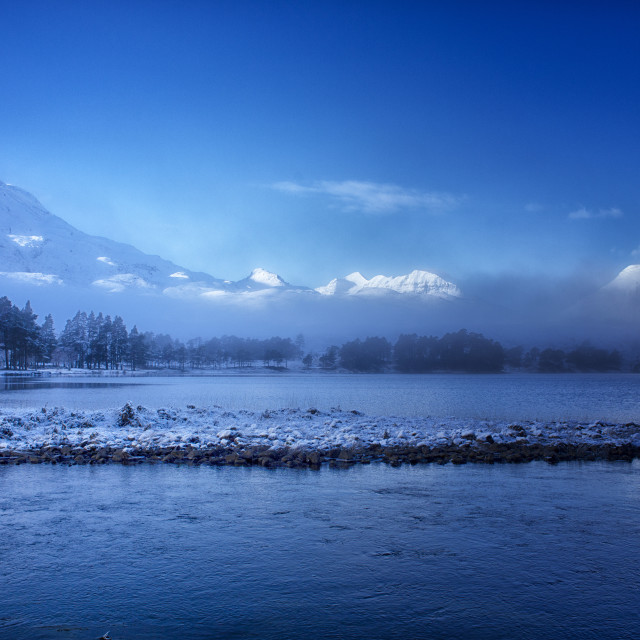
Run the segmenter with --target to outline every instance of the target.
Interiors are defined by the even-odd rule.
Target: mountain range
[[[0,279],[32,285],[84,287],[113,294],[127,291],[148,294],[160,294],[175,298],[215,298],[221,296],[244,294],[276,295],[285,292],[322,296],[392,295],[432,297],[443,299],[460,297],[461,293],[456,285],[431,272],[415,270],[409,274],[393,277],[378,275],[368,280],[358,272],[333,280],[325,286],[314,288],[289,284],[281,277],[262,268],[256,268],[244,279],[233,281],[217,278],[206,273],[192,271],[155,255],[146,254],[130,245],[83,233],[49,211],[31,194],[17,187],[0,182]]]
[[[401,333],[439,334],[464,327],[508,340],[520,340],[522,335],[564,336],[567,340],[590,339],[601,341],[602,336],[619,336],[626,340],[635,340],[640,319],[640,265],[629,265],[603,287],[580,281],[567,282],[563,290],[511,273],[512,279],[469,278],[463,288],[434,273],[417,269],[406,275],[365,277],[357,271],[315,288],[291,284],[281,276],[259,267],[242,279],[234,281],[191,270],[155,255],[146,254],[130,245],[84,233],[48,211],[34,196],[20,188],[0,182],[0,292],[22,306],[29,298],[39,314],[51,312],[60,323],[79,309],[126,315],[127,320],[153,331],[183,331],[186,335],[236,333],[257,336],[286,332],[322,336],[329,340],[371,335],[397,335]]]

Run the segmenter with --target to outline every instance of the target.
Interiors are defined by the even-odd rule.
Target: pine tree
[[[111,318],[108,314],[101,323],[96,342],[96,358],[99,369],[103,362],[106,370],[109,368],[111,353],[112,331],[112,323]]]
[[[134,325],[129,335],[129,357],[132,371],[138,368],[143,368],[146,364],[146,346],[144,336],[138,332],[137,326]]]
[[[5,296],[0,299],[0,340],[4,351],[5,369],[9,369],[10,363],[9,355],[11,347],[11,339],[10,335],[11,329],[11,315],[13,306],[9,298]]]
[[[119,368],[127,356],[129,343],[129,338],[126,327],[123,320],[120,316],[115,316],[112,324],[111,347],[111,364],[112,368]]]
[[[17,358],[14,368],[18,368],[27,369],[30,356],[35,356],[38,351],[39,328],[36,322],[37,316],[33,311],[29,301],[27,301],[24,308],[16,312],[15,339],[16,343],[15,347]]]
[[[87,325],[88,321],[86,313],[78,311],[72,320],[68,320],[62,333],[60,339],[60,344],[66,351],[69,364],[79,368],[84,368],[86,362],[89,345],[87,335]]]
[[[53,319],[50,313],[48,314],[40,328],[40,335],[39,339],[40,345],[40,349],[43,365],[52,362],[53,355],[58,343],[55,333]]]
[[[101,325],[103,321],[102,314],[100,312],[97,318],[92,310],[87,318],[87,340],[88,344],[87,355],[87,364],[89,368],[93,368],[97,365],[96,358],[96,351],[98,347],[97,341]]]

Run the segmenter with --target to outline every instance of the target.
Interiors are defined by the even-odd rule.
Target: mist
[[[121,316],[130,330],[135,324],[140,331],[169,334],[182,340],[227,335],[262,338],[303,334],[309,347],[317,349],[357,338],[380,336],[393,341],[401,334],[440,335],[463,328],[500,341],[506,346],[522,345],[526,347],[540,345],[568,348],[586,341],[611,348],[636,351],[638,347],[637,328],[640,317],[640,299],[637,294],[603,288],[586,277],[547,278],[509,274],[485,275],[474,276],[461,283],[462,297],[445,299],[429,296],[407,296],[394,293],[338,297],[288,291],[225,295],[207,299],[200,297],[170,298],[161,294],[133,292],[110,293],[66,286],[46,287],[4,282],[3,291],[16,305],[23,306],[29,299],[40,323],[49,312],[53,315],[57,332],[79,310]]]

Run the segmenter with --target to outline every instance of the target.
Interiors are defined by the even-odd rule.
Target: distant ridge
[[[262,268],[256,268],[246,277],[237,281],[221,279],[202,272],[194,272],[158,256],[146,254],[130,245],[83,233],[46,209],[33,195],[19,188],[0,181],[0,279],[41,287],[78,287],[108,294],[117,294],[127,291],[142,295],[162,295],[172,298],[214,298],[239,294],[269,296],[300,293],[325,296],[380,295],[404,295],[443,298],[455,298],[461,295],[457,286],[430,272],[415,270],[409,274],[393,277],[378,275],[368,280],[358,272],[333,280],[325,286],[314,289],[290,284],[279,275]]]

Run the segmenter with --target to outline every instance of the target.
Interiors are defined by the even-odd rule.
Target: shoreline
[[[73,411],[58,407],[35,410],[0,409],[0,464],[44,463],[67,464],[117,464],[166,463],[276,467],[318,467],[383,462],[392,465],[426,463],[513,463],[544,460],[550,463],[571,460],[632,460],[640,457],[640,425],[635,423],[501,421],[373,416],[337,408],[324,412],[314,408],[255,411],[228,411],[219,406],[153,409],[128,403],[121,408],[102,411]]]
[[[604,371],[592,370],[541,371],[521,368],[517,369],[506,367],[500,371],[471,371],[443,369],[417,372],[407,371],[400,371],[390,368],[378,371],[358,371],[339,367],[328,369],[318,367],[306,368],[293,364],[289,366],[249,366],[206,368],[192,368],[118,369],[49,368],[22,370],[12,370],[0,369],[0,379],[13,380],[36,378],[56,379],[61,378],[77,379],[86,378],[164,378],[168,377],[191,378],[211,378],[236,376],[240,377],[253,376],[306,376],[313,375],[368,376],[387,375],[410,376],[470,375],[475,376],[550,375],[559,376],[622,375],[639,376],[638,372],[627,370],[608,370]]]
[[[323,465],[332,468],[347,467],[356,464],[385,463],[393,466],[435,463],[460,465],[470,463],[491,464],[508,464],[544,461],[550,464],[571,461],[620,461],[631,462],[640,456],[640,446],[632,444],[612,445],[572,445],[564,443],[546,446],[539,444],[513,445],[492,443],[479,447],[373,446],[361,449],[334,449],[326,451],[308,450],[297,448],[274,449],[267,447],[198,449],[194,447],[164,447],[156,449],[122,449],[107,447],[99,448],[45,446],[37,449],[0,451],[0,465],[43,464],[60,464],[69,466],[115,464],[129,465],[150,464],[180,464],[190,466],[224,466],[276,468],[280,467],[320,469]]]

